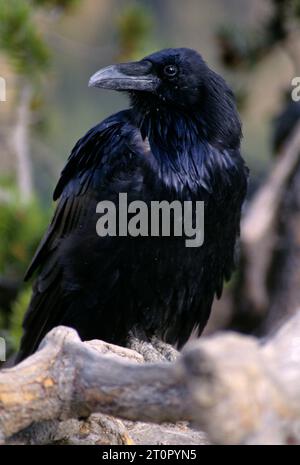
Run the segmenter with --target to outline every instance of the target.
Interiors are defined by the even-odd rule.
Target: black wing
[[[63,238],[82,227],[87,216],[95,205],[95,199],[109,173],[124,162],[129,153],[128,144],[131,130],[126,111],[113,116],[91,129],[75,146],[62,173],[53,195],[54,200],[59,199],[56,210],[50,225],[35,254],[25,276],[25,280],[29,279],[35,271],[39,271],[33,290],[31,301],[23,322],[24,331],[19,352],[16,361],[17,363],[35,351],[41,340],[49,330],[61,322],[66,304],[66,297],[61,285],[62,280],[63,268],[61,263],[59,246]]]

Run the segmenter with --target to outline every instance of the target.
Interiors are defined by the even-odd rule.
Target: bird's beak
[[[96,87],[121,91],[128,91],[132,90],[139,91],[146,91],[150,92],[155,90],[157,87],[160,79],[151,73],[152,65],[149,61],[142,61],[137,62],[125,63],[109,66],[99,70],[93,75],[91,77],[89,81],[89,87]]]

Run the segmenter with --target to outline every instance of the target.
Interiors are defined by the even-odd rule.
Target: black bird
[[[214,296],[220,297],[224,279],[228,280],[234,267],[234,252],[243,201],[246,194],[248,171],[240,154],[241,126],[233,95],[223,78],[210,69],[200,55],[192,49],[181,48],[163,50],[145,57],[141,61],[114,65],[100,70],[90,78],[90,86],[129,92],[131,107],[111,116],[90,130],[74,147],[54,191],[54,200],[59,199],[53,219],[26,273],[26,280],[38,271],[31,301],[24,320],[24,332],[17,361],[22,360],[36,350],[41,340],[49,330],[58,325],[74,327],[84,340],[96,338],[120,345],[126,345],[129,333],[136,330],[142,332],[146,339],[155,335],[165,342],[182,346],[195,328],[201,334],[209,316]],[[201,200],[205,202],[205,243],[199,248],[187,248],[183,237],[99,237],[96,233],[96,204],[102,200],[113,200],[117,205],[119,192],[128,193],[128,202],[139,199],[148,203],[153,200]]]

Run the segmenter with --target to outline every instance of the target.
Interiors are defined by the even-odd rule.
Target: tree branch
[[[92,412],[99,412],[125,419],[159,423],[192,420],[207,433],[211,441],[221,444],[281,444],[300,441],[299,432],[300,414],[300,310],[272,339],[263,345],[257,339],[232,333],[227,333],[200,339],[189,345],[174,363],[142,364],[142,357],[132,350],[110,345],[100,341],[82,342],[74,330],[64,327],[54,328],[41,343],[39,351],[17,366],[0,372],[0,433],[2,441],[33,423],[48,420],[88,417]]]

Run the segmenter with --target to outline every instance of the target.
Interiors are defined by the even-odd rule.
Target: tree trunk
[[[30,155],[30,128],[31,116],[30,105],[32,93],[31,85],[27,82],[22,82],[19,97],[19,104],[17,110],[17,117],[16,124],[14,129],[13,138],[14,151],[16,155],[16,163],[17,183],[21,202],[25,204],[29,202],[33,194],[33,188],[32,171]]]

